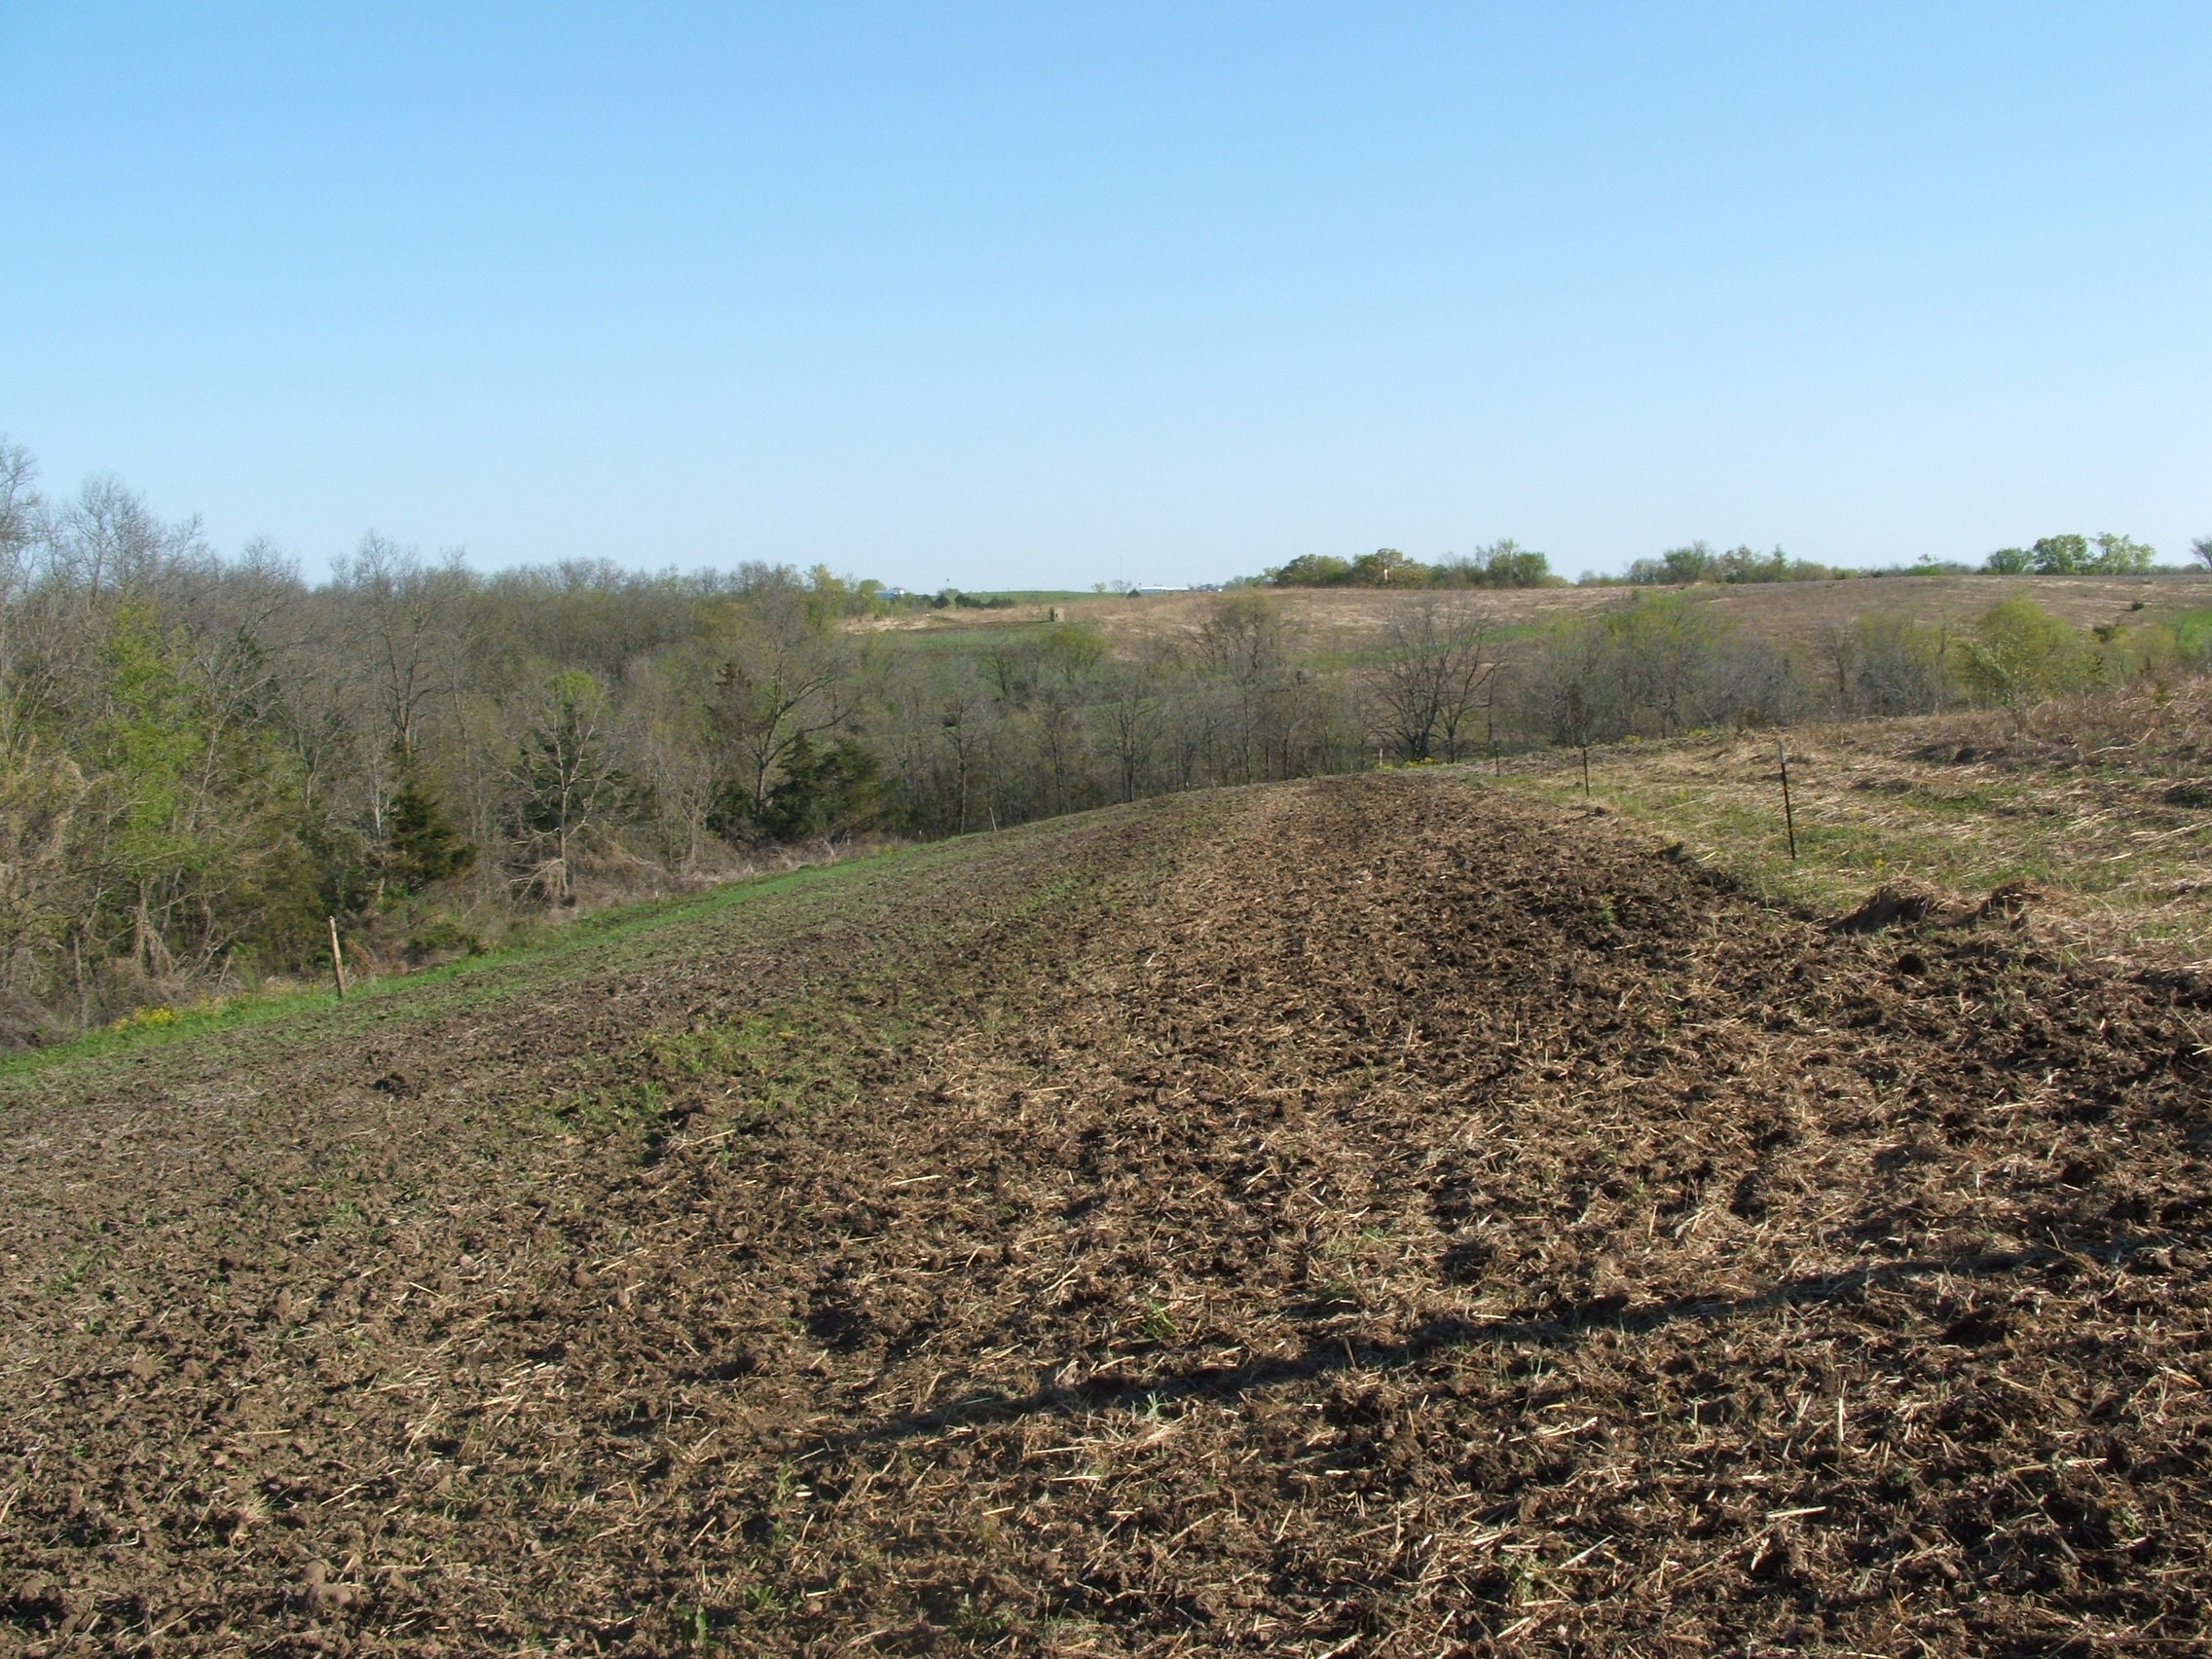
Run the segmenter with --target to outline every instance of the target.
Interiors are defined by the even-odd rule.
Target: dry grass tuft
[[[1828,915],[1852,913],[1883,887],[1913,891],[1929,910],[2032,916],[2051,940],[2073,952],[2117,966],[2212,969],[2212,881],[2205,872],[2212,824],[2212,682],[2189,681],[2068,698],[2020,710],[1989,710],[1806,728],[1788,735],[1799,859],[1788,859],[1773,737],[1750,735],[1619,746],[1591,753],[1593,799],[1742,878],[1762,895]],[[1575,756],[1532,756],[1508,765],[1507,785],[1564,804],[1581,803],[1580,774]]]

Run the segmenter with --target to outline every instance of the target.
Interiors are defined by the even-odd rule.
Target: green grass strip
[[[420,997],[438,988],[496,976],[503,979],[515,971],[593,947],[610,945],[671,925],[698,919],[773,895],[833,880],[847,872],[867,869],[923,849],[892,849],[860,858],[730,882],[697,897],[645,901],[594,912],[523,942],[411,974],[369,979],[350,988],[343,1004],[333,990],[242,994],[174,1011],[167,1018],[140,1014],[89,1031],[69,1041],[0,1056],[0,1081],[16,1080],[62,1064],[152,1049],[211,1034],[277,1021],[296,1015]]]

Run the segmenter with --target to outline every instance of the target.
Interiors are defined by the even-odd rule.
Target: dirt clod
[[[0,1105],[0,1650],[306,1654],[1004,1652],[1087,1654],[1933,1653],[2202,1650],[2212,1597],[2212,1178],[2202,1079],[2212,1014],[2194,981],[2107,977],[2041,954],[2027,930],[1921,927],[1905,940],[1836,931],[1753,903],[1606,821],[1527,807],[1445,778],[1401,774],[1189,796],[957,843],[769,893],[508,977],[35,1078]],[[412,1094],[370,1087],[396,1054],[435,1053]]]
[[[1994,888],[1979,906],[1978,915],[1984,919],[2013,918],[2024,914],[2042,895],[2034,885],[2024,880],[2015,879],[2001,884]]]
[[[1945,905],[1942,896],[1928,888],[1913,884],[1888,883],[1877,888],[1863,902],[1832,924],[1836,933],[1861,934],[1917,926],[1937,915]]]
[[[297,1600],[311,1614],[325,1615],[354,1607],[362,1599],[362,1592],[358,1586],[333,1580],[330,1576],[330,1569],[322,1561],[309,1563],[304,1570]]]

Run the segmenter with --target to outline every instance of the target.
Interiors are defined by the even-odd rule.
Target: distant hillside
[[[1868,614],[1899,615],[1965,628],[2001,598],[2021,593],[2078,626],[2146,619],[2136,603],[2157,618],[2212,607],[2212,571],[2132,576],[2002,576],[1983,573],[1781,583],[1701,584],[1673,589],[1636,589],[1617,586],[1396,591],[1374,588],[1292,588],[1264,590],[1289,622],[1317,643],[1342,647],[1371,641],[1411,606],[1461,603],[1491,612],[1509,626],[1523,627],[1617,607],[1638,593],[1677,593],[1762,634],[1806,644],[1824,624]],[[1177,592],[1135,598],[1089,595],[1052,600],[1065,617],[1094,625],[1116,642],[1191,630],[1220,597],[1210,592]],[[936,613],[888,619],[883,626],[936,630],[1034,625],[1046,618],[1047,604],[1025,604],[982,618],[973,613]]]

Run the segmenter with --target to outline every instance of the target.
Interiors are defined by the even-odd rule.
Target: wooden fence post
[[[346,983],[339,932],[333,915],[326,918],[328,923],[330,950],[338,1000],[343,1001],[346,994]]]

